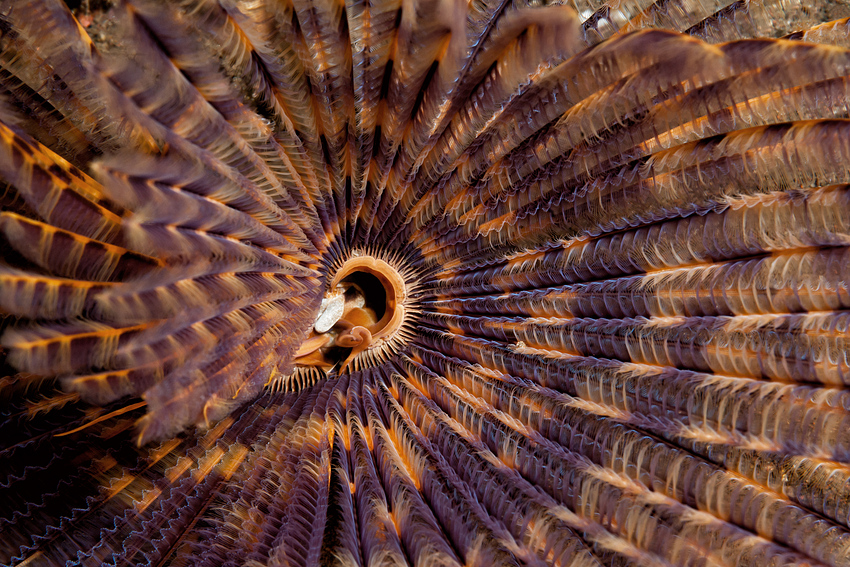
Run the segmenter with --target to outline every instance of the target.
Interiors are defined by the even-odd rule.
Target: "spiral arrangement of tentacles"
[[[0,22],[0,565],[492,566],[850,565],[850,22],[842,4],[799,0],[568,0],[95,0],[70,8],[59,0],[1,0]]]

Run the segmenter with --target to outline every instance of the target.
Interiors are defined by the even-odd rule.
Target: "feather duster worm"
[[[0,563],[11,565],[518,565],[850,566],[850,26],[844,5],[781,1],[465,2],[461,0],[178,0],[114,0],[70,9],[58,0],[5,0],[0,8]]]

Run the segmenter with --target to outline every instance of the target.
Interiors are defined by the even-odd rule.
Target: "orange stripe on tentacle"
[[[54,437],[63,437],[83,430],[93,425],[146,406],[148,402],[142,401],[124,407],[97,418],[83,425],[72,430],[54,435]]]

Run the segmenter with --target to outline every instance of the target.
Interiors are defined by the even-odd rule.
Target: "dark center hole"
[[[355,284],[346,290],[346,301],[355,300],[354,296],[362,291],[365,303],[364,307],[372,309],[376,317],[376,321],[380,321],[384,317],[387,306],[387,293],[383,284],[380,279],[371,273],[356,270],[342,280],[341,284]]]

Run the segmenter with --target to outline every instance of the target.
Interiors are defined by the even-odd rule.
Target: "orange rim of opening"
[[[375,330],[372,334],[372,342],[370,349],[380,344],[401,328],[404,318],[404,303],[406,296],[405,283],[395,268],[383,260],[368,256],[356,256],[347,260],[335,275],[329,289],[334,289],[346,278],[355,272],[363,272],[371,275],[377,279],[384,288],[386,299],[385,309],[382,318],[373,326]]]

